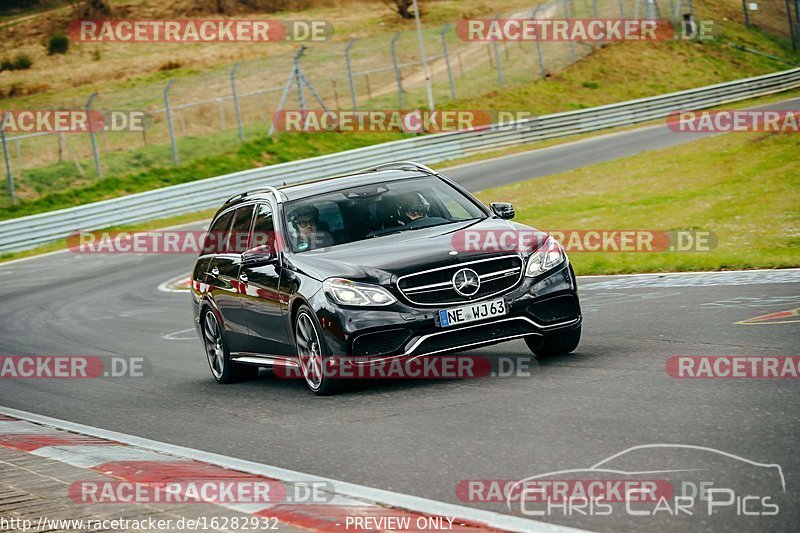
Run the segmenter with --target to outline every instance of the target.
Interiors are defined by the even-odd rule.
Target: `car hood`
[[[293,268],[321,281],[330,277],[339,277],[384,285],[392,284],[396,277],[426,269],[450,266],[486,258],[517,253],[516,247],[500,249],[492,246],[464,247],[464,233],[483,236],[496,236],[506,232],[524,233],[529,240],[542,242],[547,234],[528,226],[496,218],[487,218],[479,220],[417,229],[313,251],[293,255],[288,259]]]

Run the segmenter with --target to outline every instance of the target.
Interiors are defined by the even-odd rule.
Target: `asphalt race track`
[[[798,355],[800,332],[798,318],[755,324],[738,323],[762,315],[800,308],[800,270],[580,278],[585,321],[583,339],[575,354],[536,363],[522,340],[469,352],[491,358],[498,373],[512,361],[520,376],[456,380],[404,380],[362,384],[336,397],[314,398],[301,381],[280,379],[265,371],[254,381],[225,387],[212,380],[201,345],[193,330],[188,293],[160,292],[158,284],[190,271],[194,256],[90,255],[59,253],[0,266],[0,280],[6,288],[0,307],[0,355],[56,354],[145,357],[146,377],[46,380],[3,379],[0,383],[0,405],[102,428],[359,484],[506,513],[504,503],[462,502],[455,490],[461,480],[514,480],[560,470],[587,468],[629,448],[649,444],[693,445],[715,449],[757,463],[780,465],[786,481],[785,495],[779,485],[757,486],[782,503],[777,516],[742,516],[733,504],[713,514],[679,518],[634,516],[618,511],[609,516],[552,513],[535,519],[591,530],[790,530],[800,517],[796,494],[800,463],[796,450],[800,429],[797,379],[677,379],[666,372],[667,359],[679,355]],[[669,452],[643,464],[657,470],[701,469],[711,478],[725,474],[743,496],[759,476],[758,467],[715,470],[718,462]],[[612,148],[630,141],[627,134],[592,140]],[[531,177],[531,165],[515,164],[517,179]],[[648,147],[641,135],[636,150]],[[485,163],[458,170],[479,170]]]

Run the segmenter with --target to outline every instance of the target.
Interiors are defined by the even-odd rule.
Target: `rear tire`
[[[536,358],[543,358],[568,354],[574,351],[577,347],[581,338],[581,328],[580,324],[577,328],[563,333],[545,337],[544,342],[535,337],[526,337],[526,342]]]
[[[223,384],[229,384],[255,378],[260,367],[242,364],[231,361],[229,352],[220,323],[213,311],[207,310],[202,317],[202,331],[203,341],[212,375],[217,382]]]

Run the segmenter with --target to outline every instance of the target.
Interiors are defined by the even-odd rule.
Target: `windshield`
[[[433,177],[422,177],[413,179],[348,188],[304,199],[286,203],[284,210],[291,245],[295,253],[380,237],[399,232],[481,218],[487,216],[472,200],[439,178]]]

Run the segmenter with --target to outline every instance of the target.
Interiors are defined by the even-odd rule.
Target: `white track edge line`
[[[579,275],[577,279],[588,278],[588,279],[595,278],[629,277],[638,276],[655,276],[659,277],[664,276],[690,275],[719,274],[750,273],[755,272],[776,272],[795,271],[800,270],[800,267],[788,267],[790,268],[758,269],[726,270],[692,271],[662,272],[639,273],[619,274],[605,274]]]
[[[545,532],[564,533],[584,531],[578,529],[462,506],[331,479],[217,454],[156,441],[41,415],[0,405],[0,413],[32,422],[51,426],[56,428],[119,442],[129,445],[200,461],[219,466],[288,482],[299,481],[327,482],[333,485],[336,493],[358,499],[362,499],[389,507],[405,509],[431,515],[450,516],[504,530],[526,532]]]

